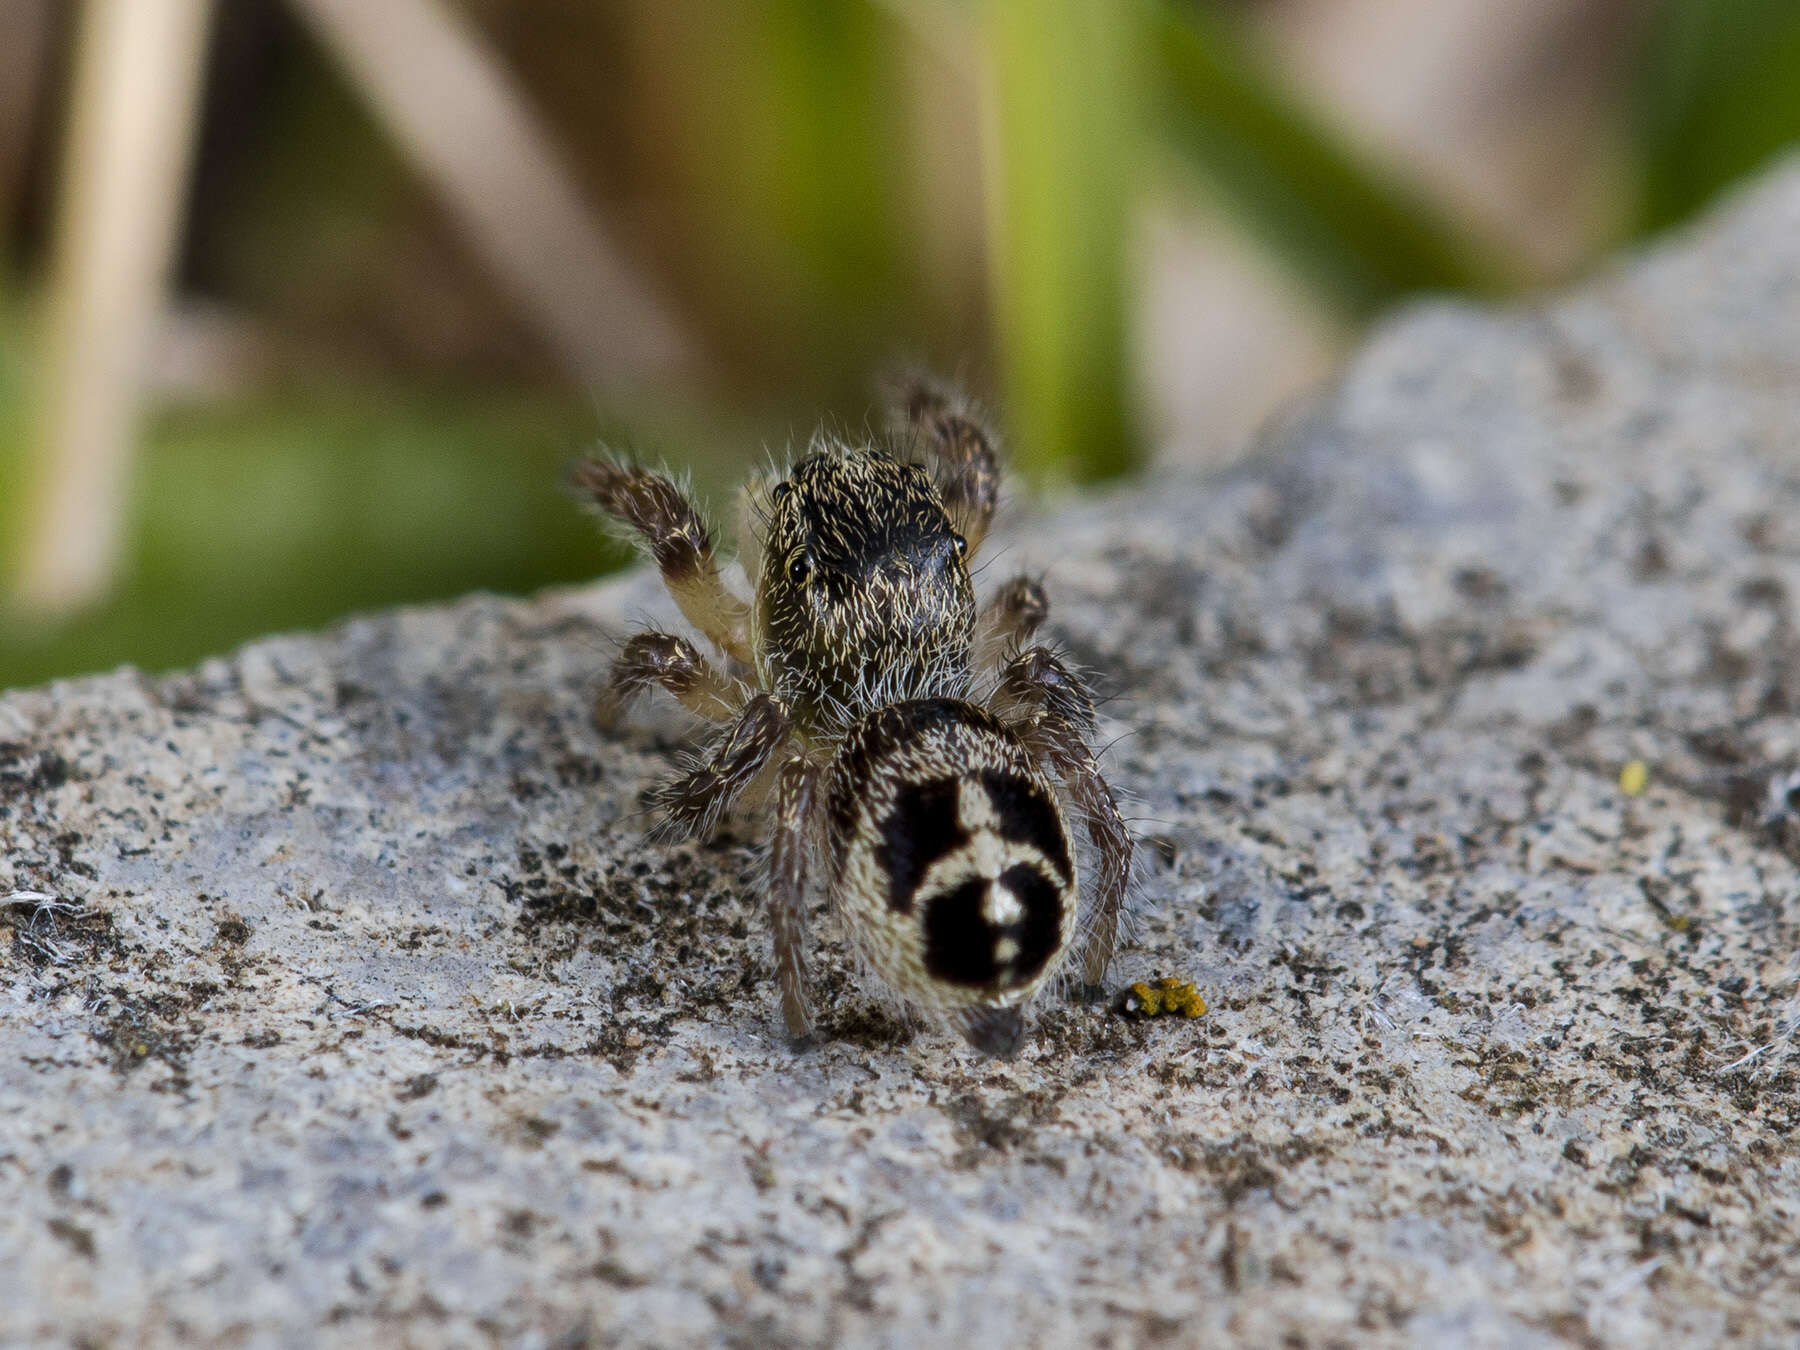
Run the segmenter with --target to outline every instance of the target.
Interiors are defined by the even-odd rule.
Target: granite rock
[[[796,1055],[777,1032],[752,824],[705,845],[646,843],[641,795],[679,753],[686,727],[667,709],[602,735],[586,715],[599,672],[634,619],[667,613],[648,576],[574,592],[376,614],[153,679],[132,670],[0,696],[0,1341],[104,1344],[1233,1344],[1474,1346],[1792,1344],[1800,1337],[1800,827],[1800,293],[1800,167],[1788,166],[1690,233],[1571,294],[1501,313],[1432,303],[1382,326],[1331,389],[1226,478],[1167,477],[1010,525],[986,578],[1041,568],[1054,594],[1053,635],[1111,691],[1109,767],[1144,837],[1134,930],[1111,980],[1191,979],[1211,1006],[1199,1019],[1130,1020],[1107,1008],[1051,1001],[1016,1061],[986,1062],[945,1033],[909,1026],[857,981],[836,932],[821,924],[822,1047]]]

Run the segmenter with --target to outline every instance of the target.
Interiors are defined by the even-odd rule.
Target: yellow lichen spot
[[[1207,1006],[1193,984],[1170,977],[1151,982],[1137,982],[1128,987],[1120,1001],[1120,1011],[1132,1016],[1147,1017],[1174,1015],[1190,1018],[1201,1016],[1207,1011]]]
[[[1619,776],[1619,788],[1626,797],[1638,797],[1645,791],[1649,780],[1649,767],[1643,759],[1633,759],[1624,765]]]
[[[1163,994],[1163,1007],[1165,1012],[1179,1015],[1185,1018],[1195,1018],[1207,1013],[1207,1005],[1193,984],[1165,978],[1160,984]]]

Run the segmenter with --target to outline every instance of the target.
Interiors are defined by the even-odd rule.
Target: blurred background
[[[753,462],[803,443],[820,420],[849,433],[871,426],[870,374],[898,358],[952,373],[999,411],[1026,491],[1054,492],[1158,463],[1219,464],[1241,452],[1258,425],[1329,373],[1366,323],[1421,290],[1505,299],[1577,275],[1607,251],[1682,221],[1800,135],[1800,6],[1789,0],[238,0],[0,0],[0,688],[127,662],[167,668],[272,629],[318,624],[354,608],[587,578],[624,561],[559,491],[561,468],[599,439],[686,467],[716,506]]]

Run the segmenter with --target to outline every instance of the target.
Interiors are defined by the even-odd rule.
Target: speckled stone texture
[[[1685,238],[1570,296],[1505,314],[1425,306],[1383,328],[1323,400],[1228,479],[1154,481],[1011,530],[986,578],[1045,568],[1058,638],[1113,691],[1110,766],[1146,837],[1139,920],[1112,983],[1173,974],[1196,980],[1212,1009],[1198,1020],[1131,1021],[1107,1009],[1051,1004],[1016,1062],[986,1063],[946,1034],[907,1028],[853,980],[835,932],[821,957],[825,1046],[797,1057],[778,1036],[751,826],[707,846],[645,844],[640,794],[676,757],[683,724],[665,711],[606,737],[586,719],[596,677],[631,619],[666,612],[649,578],[516,604],[483,598],[266,642],[172,678],[125,672],[0,698],[0,897],[0,997],[0,1340],[144,1344],[1676,1346],[1800,1341],[1800,831],[1776,781],[1800,766],[1800,168],[1788,168]],[[1619,787],[1631,760],[1649,768],[1641,796]]]

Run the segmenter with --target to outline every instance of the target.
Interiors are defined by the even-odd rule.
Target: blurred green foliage
[[[728,375],[701,403],[603,410],[608,425],[655,430],[646,448],[692,466],[703,484],[724,489],[769,447],[804,442],[821,410],[842,429],[866,425],[868,372],[891,357],[916,357],[968,376],[996,370],[1014,464],[1042,482],[1126,472],[1137,460],[1127,341],[1132,222],[1146,186],[1206,193],[1335,313],[1364,321],[1420,289],[1504,296],[1526,271],[1467,238],[1415,188],[1372,165],[1264,64],[1237,8],[1186,0],[644,0],[591,8],[571,2],[537,14],[562,21],[583,52],[629,44],[634,78],[589,96],[588,60],[564,61],[552,98],[570,143],[595,148],[618,183],[665,212],[634,239]],[[141,453],[126,574],[110,606],[52,635],[0,630],[0,687],[130,660],[153,668],[179,664],[271,628],[319,624],[347,610],[482,589],[519,590],[587,576],[622,558],[559,492],[561,467],[602,430],[602,411],[524,381],[426,385],[414,374],[420,341],[449,352],[444,369],[531,370],[530,339],[484,319],[492,310],[420,305],[461,262],[428,227],[434,209],[349,91],[317,55],[272,72],[261,125],[241,137],[239,184],[193,247],[200,287],[283,317],[309,342],[360,332],[342,359],[358,373],[328,394],[294,392],[156,414]],[[1636,59],[1636,233],[1672,226],[1800,136],[1800,7],[1788,0],[1661,0]],[[946,126],[919,116],[939,95],[979,111],[979,143],[945,157],[979,166],[967,187],[987,233],[970,260],[946,249],[917,218],[921,200],[955,213],[956,199],[920,194],[919,177],[944,170],[918,138]],[[16,473],[28,447],[28,330],[0,311],[0,508],[17,508]]]
[[[129,661],[153,669],[173,666],[266,630],[319,625],[351,610],[483,589],[519,591],[596,574],[624,558],[559,491],[560,473],[575,448],[593,439],[592,413],[538,399],[477,394],[404,395],[390,390],[375,398],[353,396],[162,412],[151,420],[140,457],[122,585],[106,606],[50,633],[0,625],[0,688]],[[17,450],[5,478],[17,481]]]
[[[1120,473],[1136,460],[1126,407],[1126,256],[1141,157],[1139,99],[1144,84],[1140,8],[1111,0],[989,0],[984,13],[993,87],[993,142],[987,167],[995,308],[1017,459],[1041,476],[1093,478]]]
[[[900,118],[903,105],[892,51],[901,37],[886,14],[870,3],[822,4],[814,0],[761,0],[710,6],[675,5],[651,19],[658,31],[658,106],[678,109],[678,134],[661,144],[652,171],[681,206],[687,226],[688,306],[729,358],[779,380],[804,382],[824,397],[843,396],[867,380],[868,366],[919,330],[907,301]]]
[[[1696,212],[1729,183],[1753,171],[1800,138],[1800,7],[1791,0],[1662,0],[1642,64],[1640,144],[1641,182],[1639,230],[1652,231],[1672,226]]]

